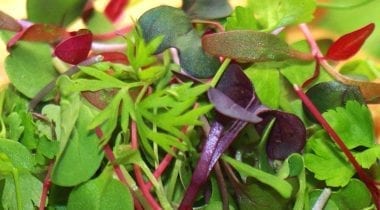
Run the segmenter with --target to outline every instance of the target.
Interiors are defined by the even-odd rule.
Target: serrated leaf
[[[248,5],[252,7],[259,22],[262,28],[267,31],[273,30],[279,27],[311,21],[313,17],[313,14],[316,8],[316,0],[306,0],[302,1],[296,0],[264,0],[260,1],[250,0]]]
[[[314,173],[315,178],[319,180],[324,180],[328,186],[336,187],[343,186],[347,185],[352,176],[356,173],[353,168],[348,162],[343,154],[339,152],[338,148],[328,139],[330,138],[314,136],[309,139],[306,146],[310,152],[304,155],[305,161],[305,165],[307,169]]]
[[[17,46],[14,47],[11,54],[6,58],[5,63],[5,69],[9,78],[16,89],[25,95],[30,98],[34,97],[39,91],[59,75],[54,68],[51,59],[51,50],[48,44],[41,43],[19,42]]]
[[[83,10],[87,0],[58,0],[54,1],[46,0],[28,0],[27,3],[27,8],[26,6],[27,12],[28,20],[33,22],[40,23],[44,23],[57,25],[62,26],[66,26],[80,16]]]
[[[355,101],[348,101],[344,108],[339,107],[334,110],[327,111],[323,115],[328,122],[341,138],[349,149],[352,149],[359,146],[370,147],[374,145],[375,143],[374,129],[371,114],[366,106],[362,105]]]
[[[247,30],[236,30],[238,31],[233,31],[217,33],[206,35],[202,38],[202,45],[206,52],[216,56],[221,56],[233,59],[241,62],[280,61],[292,58],[291,50],[286,42],[274,35],[266,33]]]
[[[378,145],[375,146],[361,152],[357,153],[354,154],[355,157],[359,164],[364,168],[369,169],[376,161],[380,159],[380,146]]]

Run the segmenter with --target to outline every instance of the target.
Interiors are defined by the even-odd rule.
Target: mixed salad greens
[[[373,60],[352,60],[375,29],[375,24],[368,22],[350,31],[340,32],[341,37],[332,39],[315,39],[307,23],[314,25],[321,17],[353,10],[379,6],[378,2],[369,0],[332,1],[301,0],[247,0],[245,5],[233,7],[227,0],[183,0],[181,8],[163,5],[146,11],[123,28],[114,29],[127,6],[137,2],[125,0],[110,0],[102,11],[91,0],[27,0],[27,20],[17,20],[0,11],[1,36],[9,53],[5,60],[5,70],[12,83],[0,91],[0,209],[221,209],[380,209],[380,147],[376,139],[374,121],[368,105],[380,102],[380,71]],[[83,28],[71,29],[71,24],[79,19],[83,22]],[[287,37],[295,35],[303,34],[299,41],[289,42]],[[378,46],[365,52],[380,52]]]

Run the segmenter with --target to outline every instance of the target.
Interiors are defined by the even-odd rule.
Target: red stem
[[[304,93],[302,89],[296,85],[294,85],[294,90],[305,105],[330,136],[340,148],[348,159],[355,169],[359,177],[365,184],[371,193],[372,194],[372,198],[377,208],[380,209],[380,192],[372,178],[368,176],[356,160],[355,158],[343,141],[329,124],[305,93]]]
[[[137,164],[133,164],[135,165],[133,166],[136,179],[136,181],[138,185],[150,206],[155,210],[160,210],[161,208],[152,195],[151,196],[150,190],[146,185],[144,181],[141,169]],[[132,149],[138,149],[138,141],[137,132],[136,123],[137,122],[133,121],[131,123],[131,145]]]
[[[103,148],[103,150],[105,154],[107,159],[109,160],[113,167],[114,171],[116,175],[120,181],[122,183],[126,186],[128,187],[128,184],[126,179],[124,176],[119,164],[117,164],[114,153],[113,152],[111,148],[107,143]],[[138,209],[143,209],[140,203],[136,198],[137,197],[133,196],[135,208]],[[103,133],[100,127],[98,127],[95,129],[96,135],[99,137],[97,138],[102,138],[103,134]]]
[[[45,208],[48,195],[48,192],[51,185],[51,174],[53,169],[54,163],[54,161],[51,161],[48,167],[47,173],[44,179],[43,185],[42,192],[40,200],[39,210],[44,210]]]

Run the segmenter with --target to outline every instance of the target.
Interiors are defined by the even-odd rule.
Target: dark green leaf
[[[348,185],[336,192],[335,192],[331,195],[331,199],[336,203],[340,210],[341,209],[364,209],[370,206],[371,204],[371,196],[369,192],[364,183],[357,179],[351,179],[351,180],[348,184]]]
[[[50,82],[58,76],[58,74],[55,70],[52,63],[51,50],[48,44],[41,43],[19,42],[13,49],[10,55],[7,57],[5,62],[7,75],[16,89],[25,95],[30,98],[34,97],[38,92]]]
[[[66,26],[69,24],[81,15],[84,7],[87,1],[88,0],[58,0],[54,1],[46,0],[27,0],[27,8],[28,20],[33,22],[40,23],[45,23],[58,25],[62,26]]]
[[[306,93],[306,94],[322,114],[330,109],[334,109],[338,107],[343,106],[347,103],[348,100],[355,100],[364,105],[364,100],[362,96],[358,87],[347,85],[335,81],[326,82],[320,83],[310,88]],[[308,110],[304,107],[305,113],[309,120],[316,122],[314,118]]]
[[[240,62],[249,62],[272,61],[280,61],[285,60],[291,58],[291,50],[286,42],[285,42],[278,37],[274,35],[262,32],[258,32],[247,30],[240,30],[238,31],[234,31],[211,34],[204,36],[202,40],[202,45],[205,51],[215,56],[221,56],[229,58],[234,59]]]
[[[185,10],[188,15],[193,18],[206,19],[215,19],[222,18],[227,16],[231,13],[232,9],[227,0],[183,0],[182,3],[183,1],[182,9]]]

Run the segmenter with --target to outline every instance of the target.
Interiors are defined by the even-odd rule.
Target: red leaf
[[[346,34],[341,37],[331,45],[325,57],[325,58],[333,60],[344,60],[349,58],[358,52],[366,40],[374,30],[375,26],[372,22],[364,27],[350,33]]]
[[[33,41],[40,42],[55,43],[63,39],[68,36],[69,36],[69,33],[63,28],[54,25],[44,24],[35,24],[25,29],[24,29],[16,34],[9,40],[7,44],[7,48],[9,49],[14,45],[20,40]]]
[[[71,37],[59,43],[55,48],[54,54],[59,58],[64,61],[71,64],[77,64],[82,61],[86,59],[88,55],[91,48],[92,40],[92,35],[90,31],[85,29],[82,29],[76,33]]]
[[[109,61],[115,63],[128,64],[129,62],[127,57],[124,53],[118,52],[104,52],[99,54],[104,57],[103,61]]]
[[[128,0],[110,0],[108,4],[105,9],[105,14],[111,21],[115,21],[122,13],[124,9],[129,2]]]
[[[0,12],[0,29],[3,30],[7,30],[17,32],[21,30],[22,30],[22,26],[12,17],[5,13],[1,11]]]

